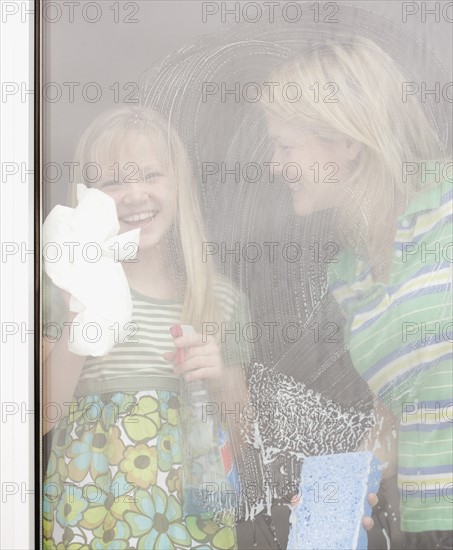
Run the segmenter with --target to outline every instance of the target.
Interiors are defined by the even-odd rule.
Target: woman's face
[[[159,243],[167,234],[176,217],[177,209],[177,186],[173,174],[158,157],[153,143],[149,137],[137,134],[133,139],[125,137],[125,144],[114,158],[106,162],[101,162],[102,176],[96,187],[111,197],[115,201],[121,234],[135,228],[140,228],[140,248],[151,247]]]
[[[339,206],[345,198],[345,191],[350,172],[351,161],[357,156],[357,145],[347,143],[345,139],[329,139],[321,133],[317,134],[316,130],[308,130],[280,121],[273,117],[268,117],[268,125],[269,133],[274,145],[274,152],[272,161],[279,164],[274,166],[275,172],[281,175],[292,191],[293,205],[296,214],[302,216],[321,210]]]

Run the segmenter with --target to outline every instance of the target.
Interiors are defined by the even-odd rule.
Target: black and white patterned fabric
[[[374,426],[375,420],[372,410],[363,410],[338,404],[290,376],[256,362],[250,369],[249,390],[251,409],[244,415],[248,442],[254,448],[262,478],[262,486],[259,491],[260,505],[255,508],[269,511],[273,501],[290,502],[292,496],[298,493],[303,457],[356,451],[369,430]]]

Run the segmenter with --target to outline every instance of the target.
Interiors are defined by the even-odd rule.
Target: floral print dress
[[[232,549],[237,547],[233,517],[229,514],[214,518],[207,513],[184,517],[182,501],[181,449],[182,441],[179,392],[171,389],[145,389],[146,378],[141,370],[140,353],[145,354],[149,365],[149,357],[172,349],[172,341],[167,328],[179,320],[180,304],[151,300],[133,291],[135,320],[144,334],[138,333],[139,344],[117,344],[109,357],[88,361],[78,387],[88,389],[90,384],[89,372],[96,373],[96,383],[103,391],[74,397],[68,414],[61,419],[53,432],[43,492],[43,545],[45,549],[99,549],[120,550],[134,548],[146,550],[196,549]],[[111,389],[121,384],[127,386],[135,385],[142,388],[124,391]],[[127,363],[129,378],[121,380],[121,369]],[[158,325],[164,327],[161,340],[155,336]],[[143,335],[154,330],[154,336],[149,344]],[[127,353],[135,359],[126,363],[120,353]],[[108,369],[117,368],[117,377]],[[157,386],[166,386],[161,380]]]

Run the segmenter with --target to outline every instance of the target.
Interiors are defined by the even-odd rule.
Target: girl
[[[330,100],[313,101],[308,94],[291,103],[280,96],[265,105],[269,130],[275,144],[274,163],[298,165],[301,177],[290,185],[295,213],[302,216],[325,209],[333,209],[337,212],[342,251],[329,267],[329,286],[343,310],[347,321],[346,339],[354,366],[378,398],[395,416],[399,425],[398,468],[402,530],[406,532],[408,548],[450,548],[452,523],[451,505],[453,433],[448,416],[435,413],[452,400],[451,345],[451,259],[439,252],[451,248],[452,164],[442,160],[443,149],[416,96],[403,97],[403,83],[411,80],[382,49],[368,39],[357,37],[341,43],[326,43],[283,66],[271,80],[282,84],[292,82],[307,87],[315,84],[329,86]],[[423,409],[435,415],[433,421],[424,420]]]
[[[46,548],[141,548],[145,549],[198,548],[235,548],[236,544],[234,525],[227,513],[219,520],[203,514],[184,517],[182,507],[181,451],[182,441],[179,393],[180,376],[187,380],[208,380],[214,392],[221,387],[223,400],[232,386],[240,393],[240,379],[232,368],[226,373],[225,366],[245,364],[247,350],[238,344],[220,349],[214,337],[202,333],[202,323],[241,322],[241,296],[216,276],[208,260],[202,257],[202,245],[205,241],[199,207],[186,153],[178,136],[157,114],[146,109],[127,107],[102,114],[84,132],[75,155],[79,167],[98,166],[102,175],[94,186],[114,200],[121,233],[140,227],[140,242],[135,262],[123,262],[133,306],[132,323],[136,330],[133,337],[118,342],[108,354],[100,357],[82,357],[68,351],[68,327],[53,348],[44,350],[44,406],[51,402],[70,412],[59,421],[52,435],[50,456],[44,483],[44,543]],[[172,339],[169,329],[180,322],[195,327],[195,334]],[[177,364],[175,348],[184,350],[184,361]],[[53,427],[44,414],[44,432]],[[75,315],[67,311],[67,320],[72,321]],[[108,281],[93,281],[92,285],[103,285]]]

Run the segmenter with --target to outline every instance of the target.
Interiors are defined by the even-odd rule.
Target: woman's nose
[[[288,162],[287,148],[281,145],[278,140],[274,140],[272,144],[272,162],[280,163],[277,168],[281,169],[286,162]]]
[[[282,165],[284,164],[284,161],[282,153],[279,147],[275,147],[273,152],[271,162],[279,163],[279,165],[281,164]],[[282,166],[279,166],[276,168],[281,168]]]

